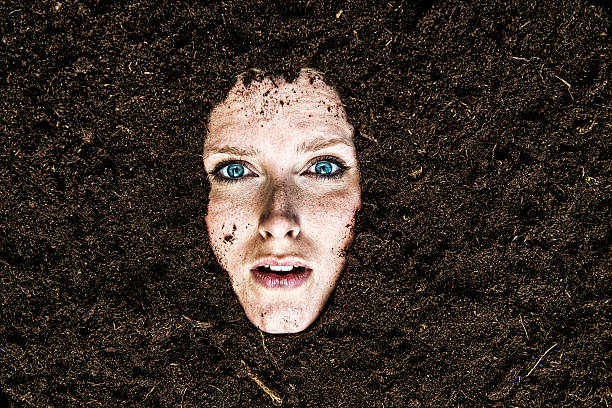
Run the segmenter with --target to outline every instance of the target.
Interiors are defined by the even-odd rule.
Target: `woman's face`
[[[353,142],[353,127],[349,124],[337,93],[313,74],[303,73],[294,81],[289,83],[279,78],[265,78],[246,87],[239,80],[224,102],[215,107],[210,115],[209,132],[204,149],[204,162],[211,186],[206,221],[211,245],[220,263],[228,272],[234,290],[249,320],[260,329],[269,333],[292,333],[304,330],[318,317],[333,290],[344,265],[345,251],[352,241],[355,212],[361,205],[358,167]]]

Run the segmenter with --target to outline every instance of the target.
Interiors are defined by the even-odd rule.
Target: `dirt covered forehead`
[[[275,75],[259,76],[255,78],[239,78],[229,92],[224,101],[216,106],[211,113],[209,127],[214,128],[218,119],[223,119],[230,115],[238,114],[250,122],[257,123],[269,122],[280,115],[287,116],[299,114],[304,117],[322,116],[333,117],[340,121],[346,122],[347,118],[345,110],[338,94],[332,87],[325,83],[323,79],[318,73],[303,69],[295,79],[289,80],[285,76]]]

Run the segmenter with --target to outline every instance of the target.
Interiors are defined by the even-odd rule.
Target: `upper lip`
[[[268,258],[263,258],[255,263],[250,270],[254,270],[261,266],[296,266],[303,267],[306,269],[311,269],[310,266],[300,259],[295,257],[266,257]]]

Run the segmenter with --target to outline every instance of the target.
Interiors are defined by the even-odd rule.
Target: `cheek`
[[[354,192],[348,192],[341,194],[328,194],[315,200],[313,205],[309,206],[310,230],[319,244],[329,248],[336,256],[343,256],[343,250],[352,242],[353,236],[353,229],[356,211],[360,206],[360,201],[359,194]]]
[[[209,202],[206,218],[206,222],[210,243],[216,255],[223,267],[227,269],[232,253],[238,248],[240,243],[243,239],[245,229],[248,229],[250,219],[247,205],[239,200],[222,200],[211,198]],[[235,204],[240,202],[240,206]]]

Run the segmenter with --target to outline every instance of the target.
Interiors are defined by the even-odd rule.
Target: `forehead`
[[[238,139],[247,138],[255,133],[267,132],[275,129],[288,130],[293,134],[307,133],[318,136],[333,135],[352,140],[353,128],[348,122],[345,110],[336,91],[317,77],[302,73],[294,82],[287,82],[281,78],[265,78],[245,86],[240,79],[230,91],[226,99],[212,110],[208,124],[209,132],[206,145],[230,138]]]

